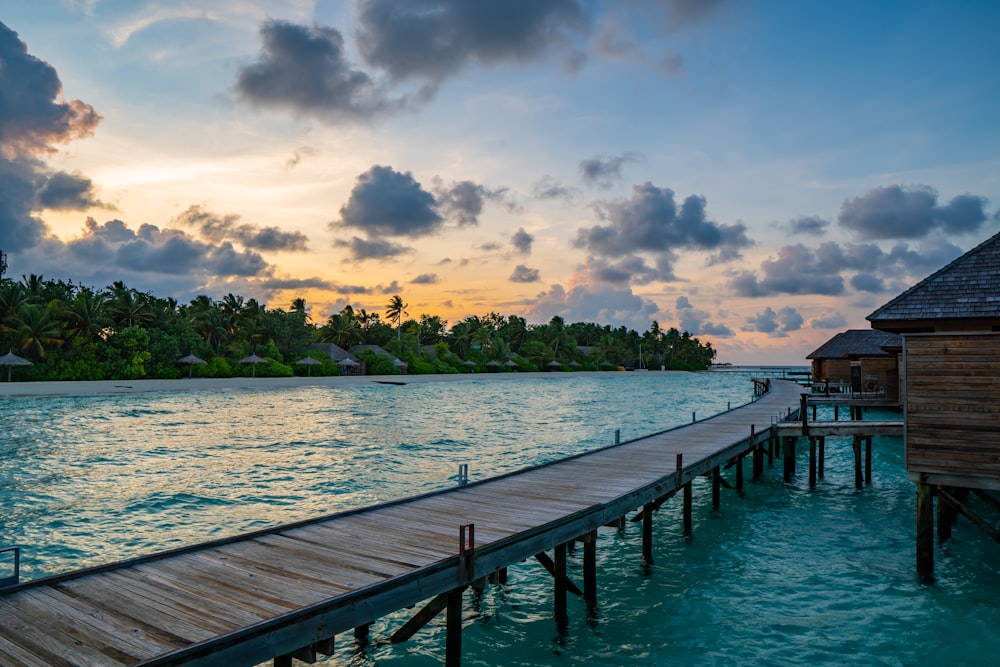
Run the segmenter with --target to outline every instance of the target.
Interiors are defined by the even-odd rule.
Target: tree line
[[[655,320],[642,334],[628,328],[584,322],[568,324],[558,315],[545,324],[530,324],[521,316],[494,313],[470,316],[451,324],[437,315],[423,314],[410,319],[407,305],[399,295],[392,296],[383,314],[347,306],[320,323],[313,322],[304,299],[294,299],[287,309],[270,308],[254,299],[227,293],[220,301],[201,294],[186,304],[128,287],[119,281],[101,290],[32,274],[19,281],[0,279],[0,353],[13,352],[32,361],[34,365],[15,370],[20,380],[77,380],[177,378],[190,374],[199,377],[322,375],[339,375],[343,370],[325,354],[309,347],[314,343],[333,343],[345,349],[358,344],[379,346],[407,363],[409,373],[452,373],[476,371],[595,370],[641,367],[702,371],[711,364],[717,352],[710,345],[674,328],[663,331]],[[368,351],[360,353],[370,374],[392,374],[400,372],[390,359]],[[177,364],[180,358],[191,353],[207,362],[190,368]],[[253,366],[239,362],[253,353],[267,361]],[[308,355],[321,363],[310,365],[298,363]]]

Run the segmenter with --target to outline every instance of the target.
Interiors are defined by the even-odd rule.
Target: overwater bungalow
[[[867,317],[874,329],[902,334],[901,362],[902,398],[905,417],[905,468],[918,487],[917,520],[917,568],[925,576],[933,571],[934,520],[932,516],[936,496],[938,539],[947,540],[957,516],[962,513],[1000,542],[1000,535],[991,522],[978,517],[979,508],[968,505],[969,496],[978,496],[993,513],[1000,505],[990,492],[1000,491],[1000,322],[1000,234],[997,234],[896,297]]]
[[[896,352],[902,347],[900,335],[888,332],[861,329],[845,331],[837,334],[806,357],[810,360],[814,387],[825,392],[845,392],[875,394],[894,400],[898,397],[898,356]]]

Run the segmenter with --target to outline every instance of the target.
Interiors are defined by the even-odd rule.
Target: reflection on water
[[[468,463],[474,480],[611,443],[616,428],[628,439],[713,413],[749,399],[751,387],[745,374],[665,374],[652,372],[517,381],[267,391],[8,400],[0,402],[5,434],[0,446],[0,543],[23,545],[26,576],[33,577],[453,485],[458,463]],[[825,479],[809,491],[801,474],[791,486],[782,483],[780,466],[767,469],[764,481],[747,485],[743,499],[724,489],[721,511],[712,513],[707,483],[695,480],[694,537],[682,537],[677,501],[671,500],[655,515],[653,568],[642,568],[640,524],[600,531],[598,547],[599,618],[590,625],[582,605],[571,599],[569,633],[560,637],[551,615],[551,578],[533,561],[511,567],[509,586],[466,595],[463,665],[909,665],[914,664],[993,665],[1000,649],[1000,547],[964,521],[951,542],[937,550],[937,583],[919,584],[914,571],[914,488],[903,472],[900,439],[874,438],[873,485],[855,491],[850,439],[828,438]],[[340,636],[332,665],[440,665],[443,658],[443,624],[439,618],[406,643],[356,649],[350,636]],[[376,622],[372,637],[384,637],[406,620],[411,609]],[[570,576],[581,580],[580,552],[570,558]],[[805,447],[799,447],[799,471],[806,470]]]

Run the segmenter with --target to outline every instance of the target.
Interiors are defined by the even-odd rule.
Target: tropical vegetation
[[[469,316],[450,325],[438,315],[424,314],[410,319],[406,304],[398,294],[390,299],[384,315],[347,306],[320,323],[313,322],[304,299],[294,299],[286,310],[230,293],[219,300],[201,294],[187,303],[133,289],[118,281],[102,290],[30,274],[19,281],[0,279],[0,354],[12,352],[34,363],[14,371],[15,380],[81,380],[197,377],[335,375],[343,371],[325,352],[309,347],[316,343],[333,343],[345,350],[355,345],[378,346],[405,362],[410,373],[504,372],[515,370],[612,370],[639,366],[696,371],[707,367],[717,354],[711,345],[674,328],[663,331],[655,320],[645,332],[585,322],[568,324],[558,315],[545,324],[529,324],[522,316],[493,313]],[[393,359],[367,348],[357,353],[369,374],[391,374],[401,372]],[[177,362],[190,354],[205,362],[190,366]],[[252,364],[244,363],[252,354],[264,361]],[[301,363],[309,355],[319,363]]]

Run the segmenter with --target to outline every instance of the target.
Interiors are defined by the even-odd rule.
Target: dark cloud
[[[718,224],[706,218],[706,200],[702,197],[688,196],[678,210],[672,189],[657,187],[648,182],[633,187],[631,199],[599,202],[594,206],[600,218],[610,224],[578,229],[574,247],[589,249],[596,257],[613,258],[627,257],[639,253],[651,253],[657,257],[657,268],[663,281],[674,279],[672,266],[678,250],[714,251],[709,263],[729,261],[740,257],[740,250],[754,244],[746,235],[746,226],[741,223],[730,225]]]
[[[915,249],[904,243],[897,243],[887,253],[875,244],[840,244],[827,241],[814,249],[798,244],[781,248],[776,258],[765,260],[761,265],[763,279],[750,272],[742,272],[736,275],[730,284],[738,296],[771,296],[779,294],[806,294],[839,295],[844,292],[844,272],[855,272],[850,283],[855,290],[871,292],[898,291],[909,285],[912,278],[919,278],[951,261],[962,253],[961,249],[944,240],[926,240]]]
[[[582,179],[589,184],[604,188],[608,188],[616,182],[622,180],[621,167],[627,162],[635,162],[641,157],[636,154],[628,152],[620,156],[610,157],[599,156],[583,160],[578,164]]]
[[[340,221],[334,226],[351,227],[365,231],[370,235],[405,236],[414,238],[431,234],[439,230],[444,222],[444,217],[438,212],[438,203],[431,193],[423,189],[410,172],[398,172],[390,167],[376,165],[359,176],[348,201],[340,210]]]
[[[565,50],[570,36],[587,34],[589,22],[582,4],[575,0],[510,0],[501,3],[458,0],[362,0],[359,5],[358,45],[367,64],[386,70],[394,79],[419,79],[437,84],[472,63],[490,65],[527,62],[555,50]]]
[[[673,258],[661,265],[653,266],[648,265],[642,257],[635,255],[628,255],[614,261],[609,261],[602,258],[588,257],[580,270],[587,276],[588,282],[622,285],[631,283],[638,285],[644,285],[654,281],[671,281],[676,279],[672,272],[671,266]]]
[[[386,93],[366,72],[352,68],[347,59],[342,35],[336,29],[319,26],[308,27],[275,20],[263,23],[259,31],[262,42],[261,53],[257,61],[240,69],[237,74],[236,91],[243,100],[260,107],[287,109],[326,121],[366,120],[376,115],[405,108],[406,98],[390,99]]]
[[[268,290],[289,290],[312,289],[320,289],[334,291],[340,291],[334,284],[327,280],[318,277],[314,277],[302,279],[296,278],[275,278],[274,277],[261,281],[261,287]]]
[[[58,75],[52,66],[27,52],[27,45],[19,39],[18,34],[0,22],[0,154],[8,158],[52,152],[52,145],[91,135],[101,119],[91,106],[80,101],[58,102],[62,87]]]
[[[219,215],[206,211],[202,206],[192,205],[177,217],[173,222],[195,228],[203,237],[216,243],[228,240],[234,241],[247,248],[263,251],[307,251],[308,238],[299,231],[286,232],[275,226],[263,227],[239,222],[240,216],[235,214]]]
[[[510,282],[523,283],[528,283],[540,281],[540,274],[538,269],[530,268],[524,265],[517,265],[509,278]]]
[[[708,312],[694,308],[687,296],[679,296],[675,302],[675,306],[679,329],[694,335],[708,335],[725,338],[734,336],[734,332],[726,325],[722,323],[716,323],[709,320],[710,316]]]
[[[501,249],[501,243],[490,241],[492,242],[485,242],[477,246],[476,246],[480,251],[487,252],[494,252]]]
[[[517,252],[521,254],[528,255],[531,253],[534,236],[529,233],[522,227],[511,236],[511,243]]]
[[[839,313],[825,313],[810,320],[809,325],[811,328],[826,329],[839,329],[847,326],[847,320],[843,314]]]
[[[626,326],[640,331],[648,329],[651,319],[660,310],[655,303],[633,293],[629,287],[622,289],[604,285],[579,284],[568,290],[557,284],[526,303],[525,317],[532,322],[548,322],[553,316],[558,315],[571,322],[576,321],[592,322],[617,326]]]
[[[790,221],[783,226],[790,234],[797,235],[804,235],[821,236],[825,234],[830,222],[821,218],[813,216],[803,216]]]
[[[863,239],[908,239],[923,238],[936,229],[950,235],[971,233],[978,231],[987,218],[984,209],[987,203],[986,198],[965,194],[954,197],[947,205],[938,206],[938,193],[932,188],[925,186],[905,187],[897,185],[872,189],[862,197],[844,201],[838,220],[840,225],[855,232]]]
[[[394,294],[398,293],[402,291],[400,286],[397,280],[393,280],[390,284],[384,286],[380,285],[376,288],[380,293],[384,295],[389,294]]]
[[[0,247],[8,252],[17,252],[37,245],[44,237],[47,231],[44,222],[33,215],[36,199],[36,183],[43,168],[43,164],[32,158],[23,158],[7,159],[0,155]]]
[[[58,210],[86,210],[90,208],[114,208],[97,199],[92,180],[78,173],[56,172],[49,175],[39,189],[37,195],[40,208]]]
[[[551,176],[547,175],[537,181],[532,188],[532,196],[537,199],[570,199],[574,197],[576,193],[575,189],[566,187],[562,185]]]
[[[350,249],[350,259],[357,262],[369,259],[386,259],[413,252],[412,248],[396,244],[390,241],[382,239],[370,240],[354,236],[348,241],[338,239],[334,241],[334,247]]]
[[[425,273],[417,276],[410,281],[411,284],[423,284],[427,285],[431,284],[435,284],[438,282],[438,278],[436,274],[432,273]]]
[[[794,308],[786,306],[775,312],[769,305],[763,312],[757,313],[753,318],[748,318],[746,326],[742,327],[742,331],[766,333],[771,337],[787,337],[788,332],[799,330],[804,322],[803,318]]]
[[[478,224],[478,217],[481,213],[487,200],[504,202],[506,195],[506,188],[492,190],[468,180],[453,183],[446,188],[438,179],[435,184],[435,191],[438,209],[448,218],[455,221],[459,226],[473,226]]]

